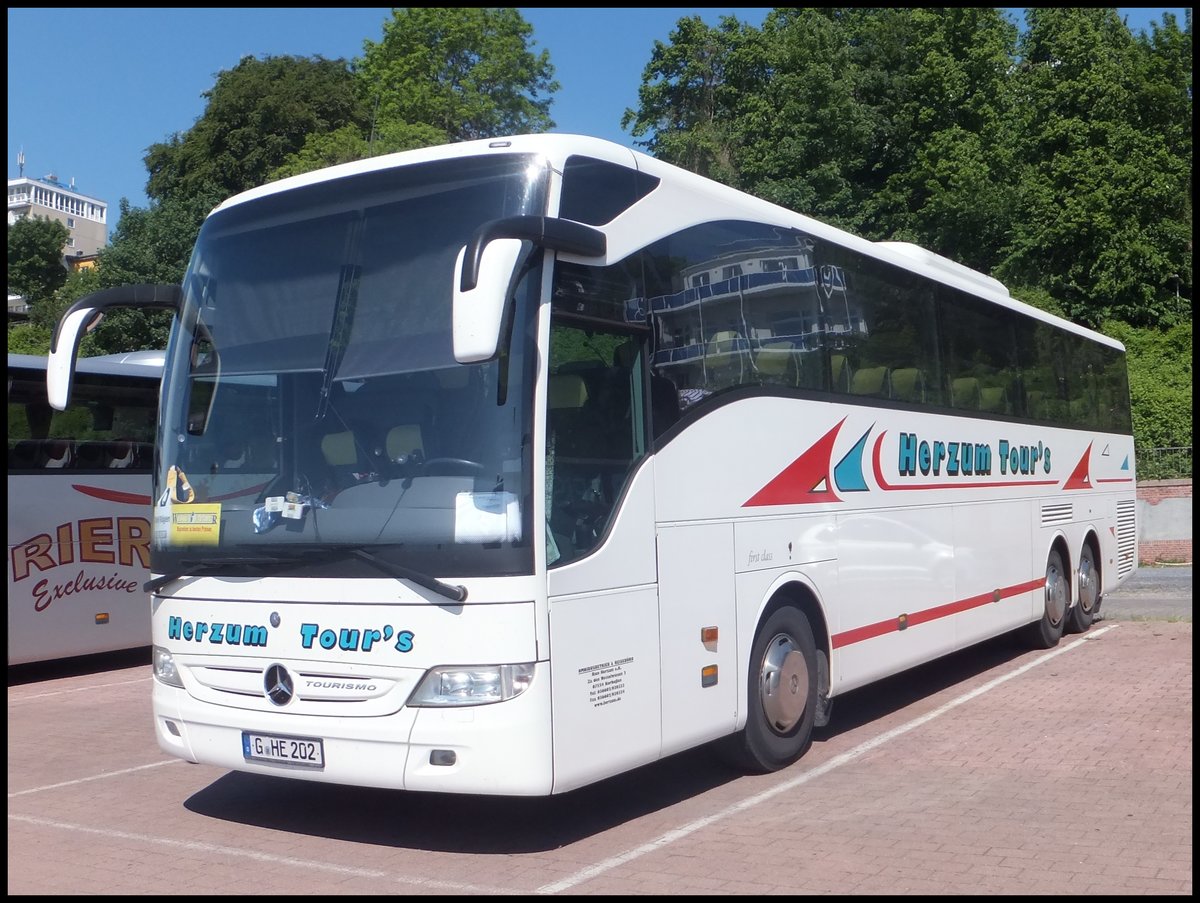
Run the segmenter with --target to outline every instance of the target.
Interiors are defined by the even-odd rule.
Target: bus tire
[[[793,606],[783,606],[774,610],[760,626],[752,646],[747,683],[747,721],[743,730],[725,739],[723,752],[726,759],[745,772],[761,774],[777,771],[798,760],[809,749],[817,713],[819,677],[816,648],[812,629],[805,614]]]
[[[1072,632],[1081,633],[1087,630],[1093,622],[1098,605],[1100,583],[1092,544],[1085,542],[1080,553],[1077,586],[1077,596],[1075,604],[1070,610],[1068,629]]]
[[[1064,631],[1071,600],[1071,593],[1069,576],[1065,570],[1060,552],[1053,548],[1048,555],[1043,596],[1044,600],[1044,610],[1041,618],[1029,626],[1028,635],[1031,645],[1040,649],[1049,649],[1057,645]]]

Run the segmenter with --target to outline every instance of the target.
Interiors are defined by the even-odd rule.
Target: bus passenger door
[[[654,528],[654,476],[645,459],[646,392],[641,340],[591,324],[579,325],[552,320],[550,373],[547,386],[546,509],[550,646],[553,710],[554,792],[561,792],[657,759],[660,752],[658,622]]]
[[[660,752],[660,703],[658,601],[654,577],[654,501],[652,468],[644,467],[636,472],[607,540],[590,556],[548,572],[553,710],[554,792],[559,793],[658,759]]]

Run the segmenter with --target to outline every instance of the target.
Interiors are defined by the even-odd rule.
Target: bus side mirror
[[[179,313],[182,295],[181,285],[138,284],[101,290],[79,299],[63,314],[52,335],[46,373],[48,399],[51,406],[57,410],[65,410],[70,400],[77,353],[80,339],[98,325],[107,309],[117,307],[152,309],[168,309]]]
[[[457,258],[454,274],[452,317],[452,334],[454,357],[461,364],[475,363],[492,359],[497,351],[507,295],[522,250],[522,242],[517,239],[505,238],[491,241],[483,248],[474,286],[466,291],[461,286],[464,260],[469,248],[463,247]]]
[[[491,359],[497,351],[509,290],[518,265],[523,241],[531,241],[535,247],[591,258],[604,258],[607,246],[605,234],[596,228],[570,220],[524,215],[490,221],[479,227],[457,258],[454,274],[452,317],[452,333],[455,358],[459,363],[473,363]]]
[[[65,410],[69,402],[73,382],[75,359],[80,339],[98,325],[103,316],[103,312],[91,307],[78,307],[78,303],[64,313],[56,327],[48,357],[46,373],[48,399],[50,406],[59,411]]]

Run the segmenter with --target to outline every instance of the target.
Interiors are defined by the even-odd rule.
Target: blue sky
[[[61,182],[110,204],[109,229],[115,228],[121,197],[138,207],[146,206],[144,153],[150,145],[191,127],[204,110],[203,93],[213,86],[218,72],[233,67],[243,56],[293,55],[351,59],[362,55],[364,40],[379,40],[391,8],[198,9],[8,8],[8,177],[18,177],[17,153],[24,151],[26,177],[40,177],[53,172]],[[633,139],[619,127],[624,110],[636,106],[641,76],[655,40],[665,41],[681,17],[697,14],[713,25],[725,14],[759,26],[769,9],[595,8],[521,8],[522,15],[533,27],[534,50],[548,49],[560,86],[550,110],[557,131],[590,134],[633,146]],[[1122,8],[1132,28],[1140,30],[1169,10],[1183,23],[1184,9]]]

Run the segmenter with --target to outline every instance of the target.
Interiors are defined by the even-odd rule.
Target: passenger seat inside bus
[[[980,388],[978,379],[974,377],[961,377],[953,380],[951,384],[951,403],[953,407],[963,409],[978,410],[980,402]]]
[[[42,445],[42,460],[40,466],[44,469],[69,468],[74,466],[75,454],[74,442],[67,439],[56,438],[43,440]]]
[[[853,369],[845,355],[839,354],[832,354],[830,360],[832,381],[830,386],[834,392],[849,392],[853,373]]]
[[[755,366],[763,383],[793,387],[799,385],[799,374],[796,362],[794,344],[790,341],[781,340],[763,343],[753,357]]]
[[[88,470],[106,469],[111,456],[110,449],[110,443],[102,440],[83,440],[78,443],[75,464],[76,469]]]
[[[911,402],[924,402],[926,398],[925,382],[923,372],[916,368],[900,368],[892,371],[891,377],[892,397],[896,399]]]
[[[885,366],[863,368],[855,372],[851,381],[850,390],[852,394],[873,396],[887,398],[891,396],[891,370]]]

